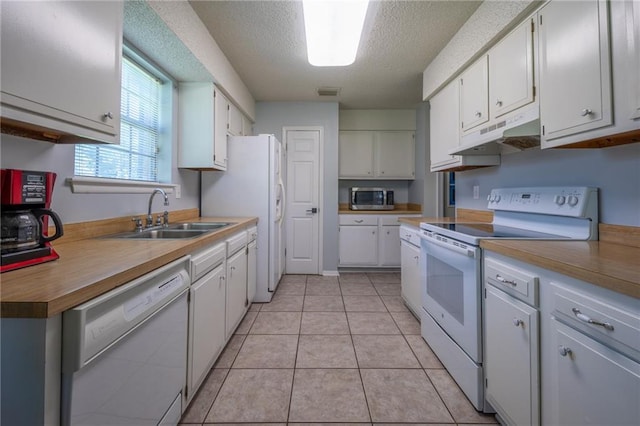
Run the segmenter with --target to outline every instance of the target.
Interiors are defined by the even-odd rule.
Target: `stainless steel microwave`
[[[352,210],[394,210],[394,192],[395,191],[383,188],[374,188],[352,187],[350,189],[350,195],[349,208]]]

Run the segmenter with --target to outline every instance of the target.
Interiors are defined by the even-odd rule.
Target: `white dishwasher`
[[[185,387],[188,312],[187,293],[190,284],[189,257],[186,256],[92,300],[67,311],[63,315],[63,373],[61,419],[63,425],[95,425],[102,424],[139,425],[178,424],[182,411],[182,391]]]

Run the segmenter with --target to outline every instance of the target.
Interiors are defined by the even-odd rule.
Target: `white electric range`
[[[421,223],[422,289],[422,309],[421,313],[422,335],[475,407],[481,411],[492,411],[484,400],[484,377],[482,365],[482,323],[481,300],[482,278],[482,251],[479,246],[482,239],[594,240],[598,239],[598,189],[589,187],[536,187],[532,188],[509,188],[493,189],[488,197],[488,208],[494,211],[492,223]]]

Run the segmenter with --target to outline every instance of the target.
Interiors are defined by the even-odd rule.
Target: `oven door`
[[[426,287],[423,293],[423,307],[440,326],[464,351],[469,357],[477,363],[481,363],[482,359],[481,342],[481,251],[479,247],[456,241],[424,230],[422,234],[421,246],[424,262]]]

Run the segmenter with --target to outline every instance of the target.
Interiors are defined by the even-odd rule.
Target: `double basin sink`
[[[172,224],[165,228],[145,229],[141,231],[134,231],[110,236],[107,238],[138,239],[179,239],[194,238],[219,229],[232,225],[234,223],[226,222],[192,222],[188,223],[180,223]]]

